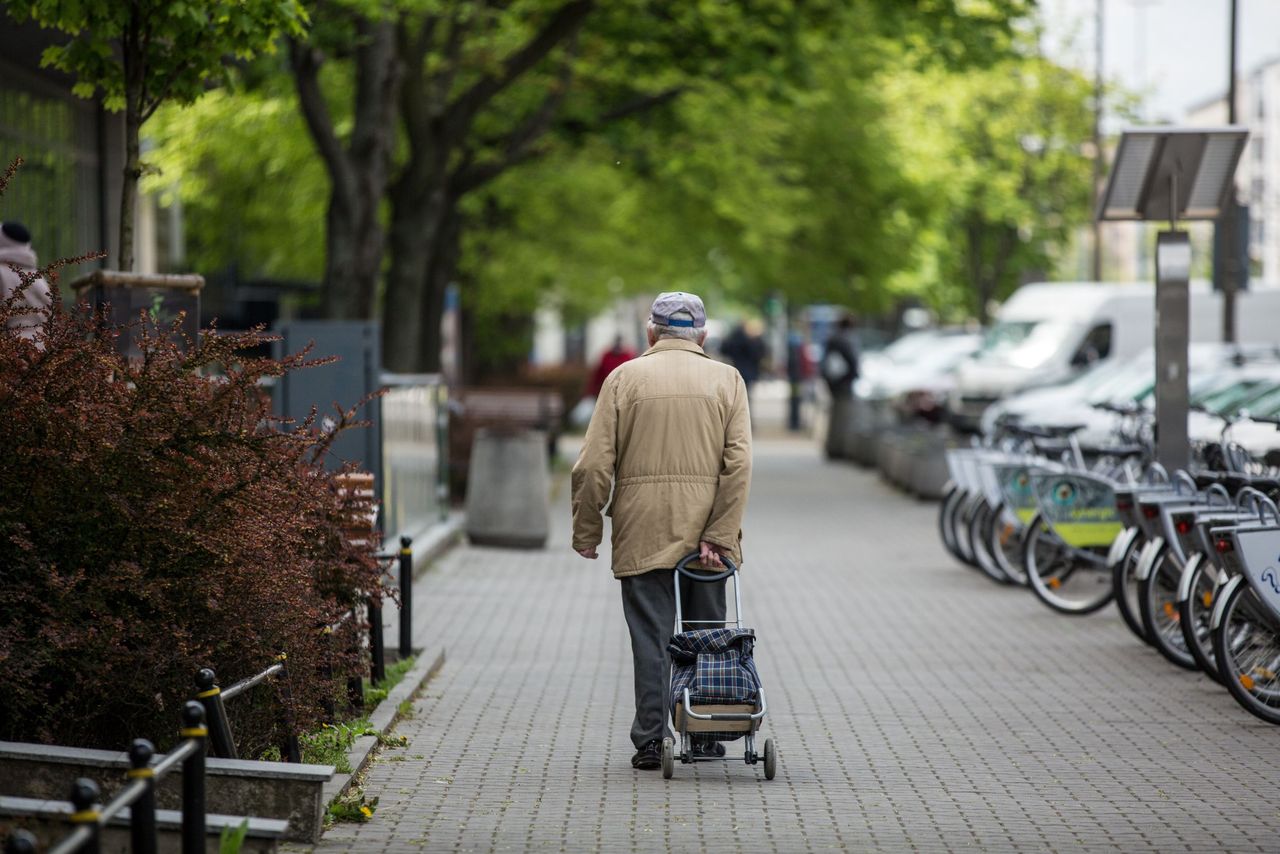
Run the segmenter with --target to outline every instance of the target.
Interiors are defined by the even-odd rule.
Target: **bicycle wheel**
[[[1038,513],[1029,524],[1023,539],[1023,561],[1031,591],[1043,602],[1051,608],[1062,613],[1077,615],[1089,614],[1105,606],[1113,598],[1110,582],[1100,557],[1097,565],[1056,537]]]
[[[1004,574],[988,547],[988,533],[994,511],[984,497],[980,499],[970,519],[969,530],[969,538],[978,568],[991,579],[1001,584],[1009,584],[1013,581]]]
[[[969,540],[969,527],[973,513],[976,508],[977,496],[966,493],[955,512],[955,522],[953,529],[956,538],[957,554],[963,563],[975,569],[979,568],[974,555],[972,545]]]
[[[1142,552],[1146,544],[1145,538],[1136,531],[1129,544],[1124,550],[1122,556],[1112,567],[1112,579],[1113,597],[1125,623],[1136,636],[1145,643],[1150,643],[1140,618],[1135,575]]]
[[[1233,697],[1250,713],[1270,723],[1280,724],[1280,633],[1276,621],[1242,577],[1237,576],[1221,592],[1222,597],[1215,608],[1213,635],[1214,650],[1226,685]]]
[[[1202,552],[1193,554],[1182,574],[1179,584],[1178,596],[1179,622],[1187,647],[1201,669],[1215,680],[1222,681],[1212,644],[1211,622],[1212,608],[1217,577],[1215,568],[1210,565]]]
[[[1190,670],[1199,670],[1196,660],[1188,649],[1180,623],[1181,618],[1176,602],[1178,586],[1181,579],[1181,569],[1175,564],[1169,545],[1161,543],[1159,550],[1153,557],[1149,572],[1138,581],[1138,594],[1139,612],[1144,630],[1158,652],[1168,660],[1178,666]]]
[[[994,508],[990,516],[985,541],[989,551],[995,559],[998,567],[1012,583],[1023,586],[1028,584],[1027,578],[1022,559],[1022,533],[1021,526],[1007,519],[1002,504]]]
[[[939,508],[938,523],[939,533],[944,546],[949,553],[958,560],[963,561],[957,547],[954,527],[956,511],[965,494],[955,483],[949,483],[945,489],[944,496]]]

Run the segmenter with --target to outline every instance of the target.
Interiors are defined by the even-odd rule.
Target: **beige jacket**
[[[664,338],[641,356],[616,368],[604,382],[580,455],[572,473],[573,547],[580,550],[597,546],[603,540],[603,508],[612,519],[612,566],[615,577],[633,576],[658,568],[671,568],[703,540],[725,548],[736,563],[741,563],[741,524],[748,496],[751,468],[751,434],[746,389],[739,372],[710,358],[694,343]]]

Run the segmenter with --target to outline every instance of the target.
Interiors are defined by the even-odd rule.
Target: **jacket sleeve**
[[[745,383],[739,374],[736,378],[735,390],[725,429],[725,442],[716,497],[701,539],[724,549],[734,549],[738,547],[743,517],[749,492],[751,472],[751,428]]]
[[[609,499],[615,470],[617,421],[616,395],[617,375],[615,371],[603,383],[587,430],[580,454],[571,474],[573,531],[572,546],[576,551],[599,546],[603,538],[603,519],[601,514]]]

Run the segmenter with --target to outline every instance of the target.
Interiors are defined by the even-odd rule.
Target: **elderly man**
[[[660,767],[662,738],[668,733],[667,699],[669,664],[665,649],[675,621],[672,567],[684,556],[697,550],[703,568],[722,568],[721,554],[741,563],[741,523],[748,496],[751,464],[751,439],[746,388],[739,372],[704,354],[706,313],[702,302],[695,294],[662,293],[653,304],[648,327],[649,350],[615,369],[605,381],[572,475],[573,547],[583,558],[594,559],[603,536],[603,509],[612,519],[612,571],[621,582],[623,609],[632,641],[636,712],[630,735],[637,751],[631,763],[640,770]],[[699,583],[680,577],[683,618],[688,621],[725,621],[725,582]],[[724,755],[723,745],[701,741],[694,748],[705,755]]]

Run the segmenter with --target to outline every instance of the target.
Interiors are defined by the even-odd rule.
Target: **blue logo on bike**
[[[1276,594],[1280,596],[1280,580],[1278,580],[1274,569],[1269,567],[1261,575],[1261,581],[1268,583]]]

